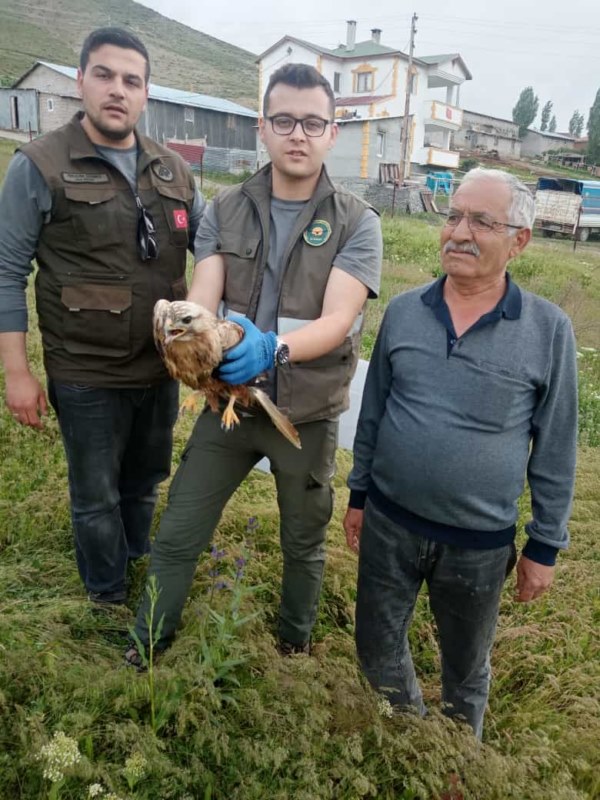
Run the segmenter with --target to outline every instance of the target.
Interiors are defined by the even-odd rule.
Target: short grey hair
[[[461,185],[480,179],[494,180],[502,183],[508,187],[511,193],[512,200],[509,212],[509,223],[520,227],[532,229],[535,217],[535,201],[531,192],[523,182],[513,175],[503,170],[496,169],[474,168],[468,172],[462,180]]]

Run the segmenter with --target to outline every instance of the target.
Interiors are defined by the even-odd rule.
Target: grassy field
[[[274,638],[281,566],[272,476],[253,472],[226,509],[215,541],[226,557],[201,559],[178,639],[154,670],[154,684],[122,666],[123,639],[142,589],[144,564],[133,573],[130,608],[100,615],[86,600],[75,567],[68,508],[66,470],[56,419],[50,415],[41,434],[16,427],[2,406],[0,420],[0,800],[111,798],[151,800],[306,800],[372,797],[388,800],[431,800],[446,792],[451,771],[461,776],[462,797],[483,800],[580,800],[600,797],[600,623],[598,519],[600,515],[600,247],[591,245],[572,254],[569,242],[534,243],[511,269],[519,283],[563,305],[572,316],[578,336],[581,373],[581,424],[577,492],[572,522],[572,547],[559,561],[554,589],[535,605],[514,604],[512,578],[505,592],[493,662],[494,678],[483,744],[478,746],[467,729],[439,716],[439,658],[426,596],[420,596],[411,635],[416,665],[432,714],[424,721],[405,714],[389,719],[357,671],[353,640],[356,561],[344,545],[341,522],[347,499],[345,479],[351,463],[350,453],[339,452],[335,514],[330,531],[326,574],[312,657],[278,658]],[[384,220],[386,257],[381,300],[370,305],[363,354],[368,357],[385,304],[395,293],[425,282],[438,272],[438,229],[431,220]],[[185,417],[176,425],[176,462],[194,421]],[[42,374],[39,338],[33,332],[28,342],[35,372]],[[520,539],[529,503],[523,496]],[[234,560],[247,560],[241,575]],[[165,507],[164,485],[158,511]]]

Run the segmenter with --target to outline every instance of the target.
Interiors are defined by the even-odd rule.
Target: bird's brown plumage
[[[214,377],[213,372],[222,361],[224,352],[239,343],[243,337],[243,328],[232,321],[219,319],[207,309],[193,302],[159,300],[154,307],[154,337],[157,348],[171,376],[203,394],[212,411],[218,412],[220,399],[228,400],[228,404],[222,415],[222,426],[228,430],[240,422],[233,408],[235,402],[246,407],[259,405],[268,413],[275,426],[295,447],[300,448],[300,440],[296,429],[272,402],[265,392],[253,385],[231,385]]]

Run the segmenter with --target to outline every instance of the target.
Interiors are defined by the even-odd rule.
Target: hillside
[[[93,28],[111,24],[129,28],[144,41],[150,54],[153,82],[173,87],[222,97],[252,108],[257,108],[258,81],[254,54],[173,21],[131,0],[0,0],[2,23],[0,27],[0,83],[8,86],[38,59],[76,66],[82,41]]]

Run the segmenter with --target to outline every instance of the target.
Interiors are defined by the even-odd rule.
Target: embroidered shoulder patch
[[[303,237],[307,244],[314,246],[321,246],[327,242],[331,235],[332,231],[330,223],[324,220],[315,220],[304,230]]]
[[[70,183],[89,183],[93,184],[108,183],[110,182],[109,176],[104,173],[74,173],[62,172],[62,177],[65,182]]]
[[[160,179],[166,182],[170,182],[174,180],[174,174],[167,166],[160,162],[156,162],[152,164],[151,168],[155,175]]]

